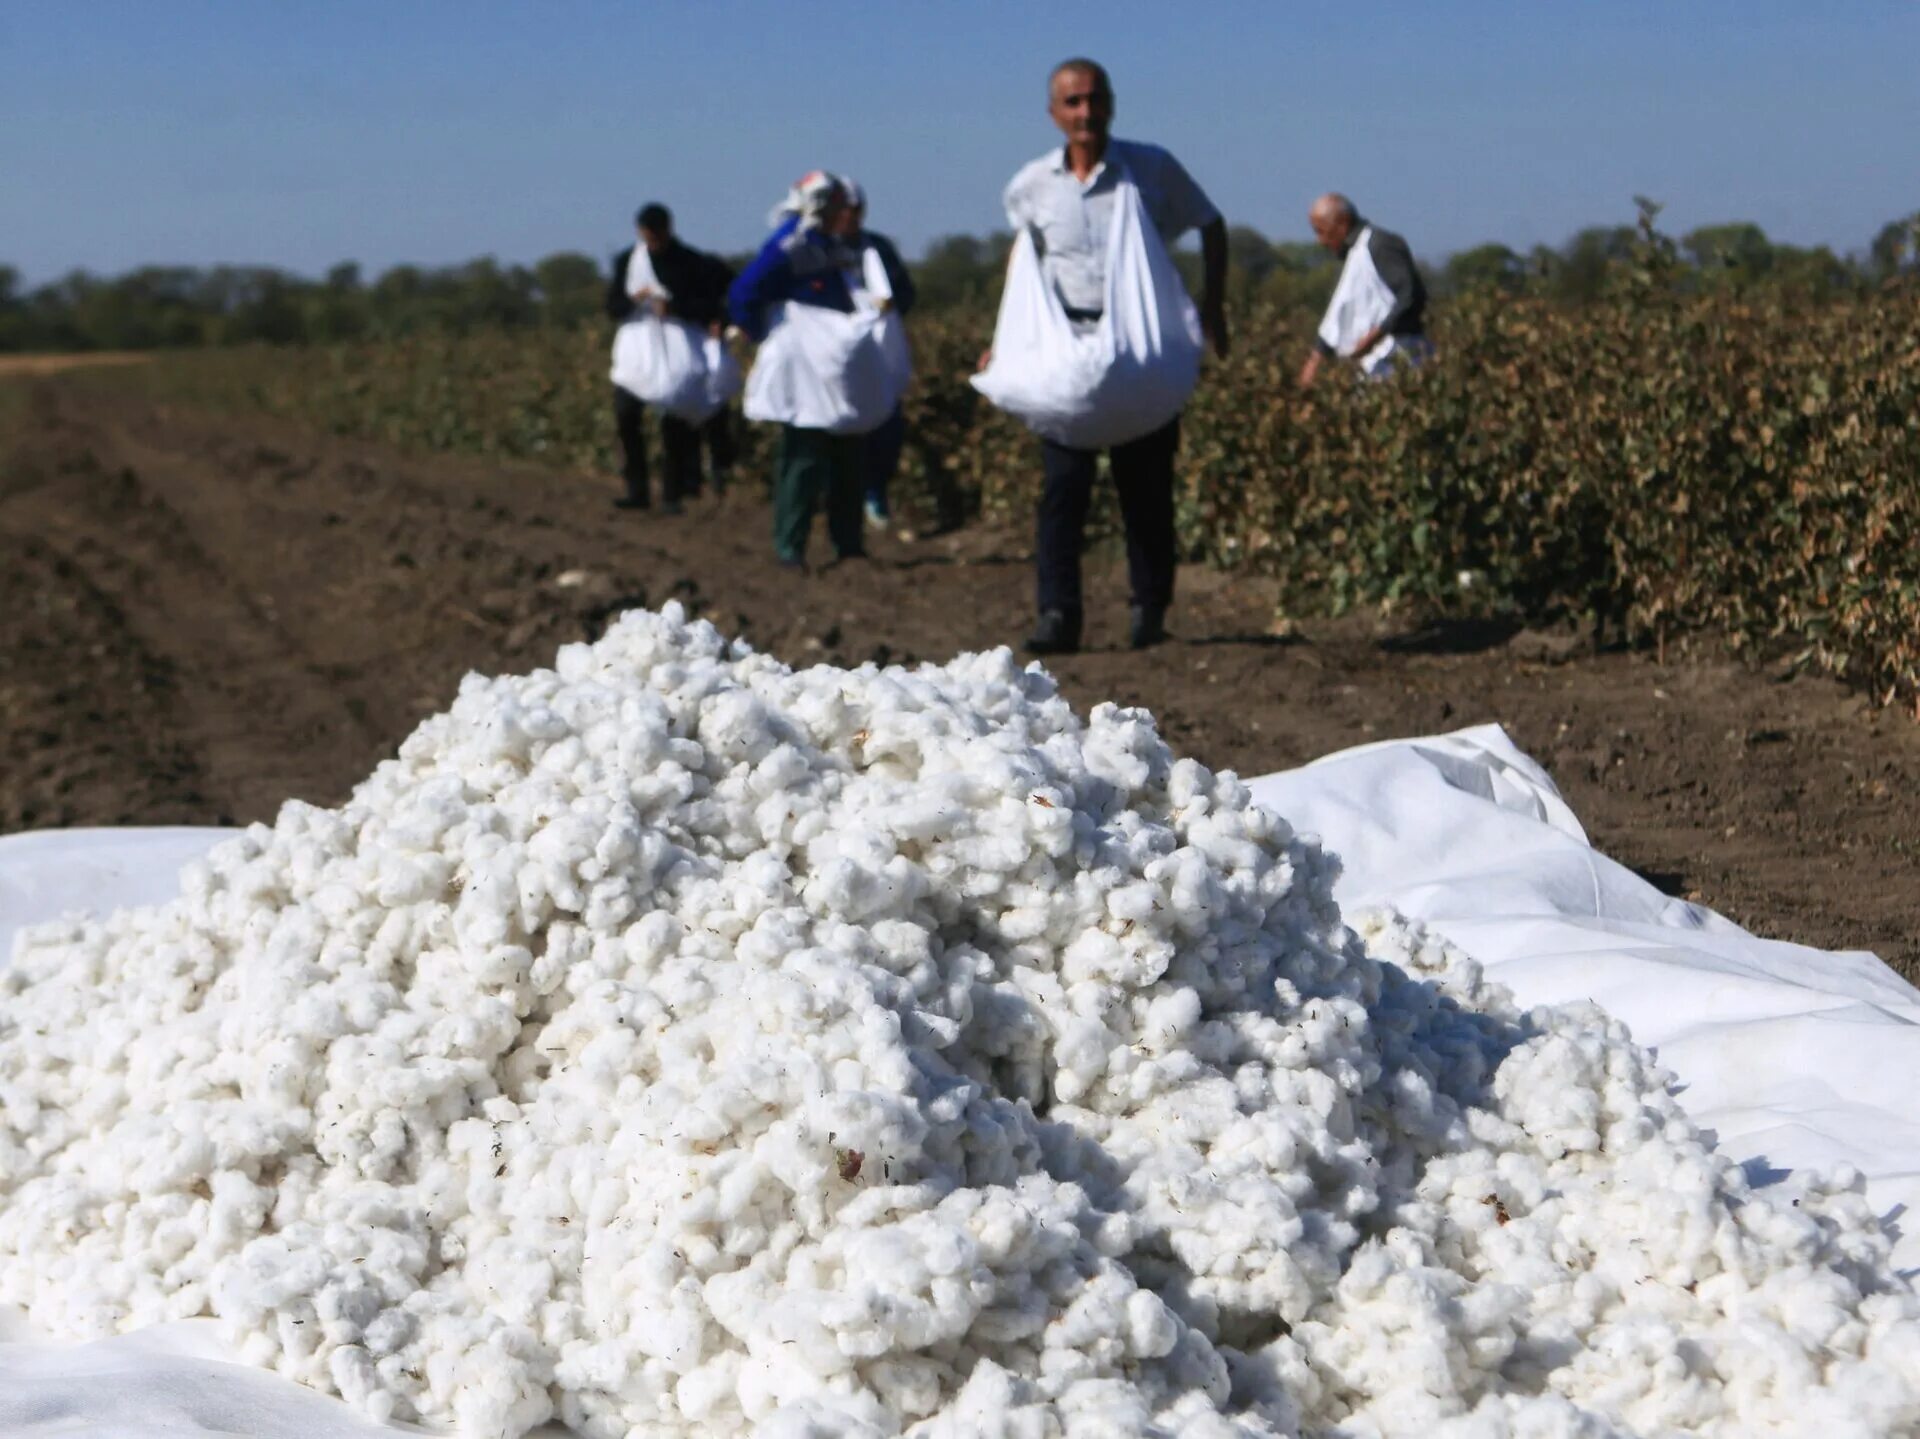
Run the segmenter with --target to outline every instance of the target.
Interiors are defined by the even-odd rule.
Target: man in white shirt
[[[1030,231],[1047,281],[1053,285],[1070,320],[1087,326],[1099,322],[1105,302],[1107,241],[1121,177],[1130,177],[1155,228],[1169,247],[1188,230],[1200,230],[1204,257],[1203,326],[1218,355],[1227,354],[1229,340],[1224,310],[1227,246],[1225,220],[1179,161],[1161,147],[1109,137],[1115,99],[1105,69],[1089,59],[1071,59],[1054,68],[1049,80],[1049,113],[1066,142],[1025,166],[1008,186],[1003,200],[1011,226]],[[1175,564],[1172,487],[1180,424],[1177,417],[1162,428],[1108,452],[1125,524],[1132,606],[1131,641],[1139,649],[1165,639],[1164,617],[1172,598]],[[1099,453],[1042,441],[1045,486],[1039,506],[1036,555],[1039,622],[1026,647],[1036,654],[1071,653],[1079,648],[1082,621],[1080,553]]]

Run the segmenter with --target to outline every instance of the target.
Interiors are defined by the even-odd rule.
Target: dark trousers
[[[1132,605],[1164,611],[1173,599],[1176,553],[1173,520],[1173,465],[1179,442],[1178,416],[1160,429],[1109,451],[1110,467],[1124,521]],[[1036,556],[1038,605],[1041,611],[1058,610],[1077,616],[1082,610],[1081,548],[1097,470],[1097,451],[1074,449],[1043,439],[1044,486],[1038,509]]]
[[[863,553],[862,492],[866,437],[786,425],[781,428],[774,493],[774,539],[778,557],[788,562],[803,561],[815,509],[825,508],[831,545],[839,558],[855,557]]]
[[[644,404],[640,399],[616,384],[613,389],[613,403],[616,428],[623,455],[622,472],[629,501],[643,505],[650,502],[649,474],[644,427]]]
[[[898,469],[904,445],[906,425],[902,406],[897,406],[885,422],[865,437],[865,499],[883,515],[889,513],[888,497],[890,484]]]
[[[699,493],[701,486],[701,442],[705,441],[711,466],[718,478],[732,467],[735,451],[727,409],[723,408],[700,426],[671,416],[662,416],[661,433],[664,467],[662,499],[677,500]],[[644,428],[644,402],[623,388],[614,386],[615,421],[623,456],[623,475],[629,499],[643,505],[650,501],[650,476]]]
[[[717,483],[723,483],[730,474],[736,455],[728,409],[723,406],[705,421],[697,425],[668,416],[662,418],[662,438],[669,470],[679,476],[678,482],[686,486],[682,493],[698,493],[701,483],[700,446],[705,444],[708,468]]]

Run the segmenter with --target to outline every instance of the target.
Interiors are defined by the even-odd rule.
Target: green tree
[[[1636,231],[1628,226],[1589,227],[1578,232],[1562,246],[1548,277],[1549,291],[1557,298],[1578,301],[1590,301],[1598,298],[1607,290],[1614,267],[1628,261],[1634,253]]]
[[[1339,267],[1333,256],[1321,246],[1312,242],[1278,241],[1270,246],[1274,264],[1257,291],[1262,300],[1283,309],[1316,313],[1324,308],[1338,279]]]
[[[1889,279],[1920,260],[1920,211],[1905,218],[1888,222],[1876,235],[1870,247],[1870,264],[1876,279]]]
[[[912,267],[920,308],[931,310],[982,302],[997,296],[1013,240],[1011,233],[1001,232],[987,236],[949,235],[932,241],[919,263]]]
[[[603,280],[599,265],[589,256],[574,251],[551,254],[537,262],[532,271],[538,293],[542,322],[551,325],[571,326],[599,313],[602,296]]]
[[[10,265],[0,264],[0,354],[27,348],[30,341],[24,301],[19,292],[20,280],[19,270]]]
[[[1749,289],[1769,275],[1774,265],[1774,248],[1760,227],[1749,222],[1734,222],[1695,228],[1682,238],[1680,247],[1697,268],[1703,282],[1710,286],[1731,288],[1737,291]]]
[[[1233,225],[1228,228],[1229,291],[1235,300],[1243,302],[1257,292],[1280,262],[1270,241],[1255,228],[1244,225]]]
[[[1799,300],[1826,301],[1858,287],[1860,273],[1825,246],[1804,248],[1787,245],[1774,245],[1772,253],[1768,282],[1771,288]]]
[[[1486,290],[1513,294],[1523,288],[1527,279],[1528,263],[1508,246],[1497,243],[1487,243],[1456,253],[1448,258],[1441,270],[1439,288],[1452,295]]]

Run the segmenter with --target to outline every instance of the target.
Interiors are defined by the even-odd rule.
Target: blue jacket
[[[789,216],[770,236],[752,262],[734,280],[727,294],[730,319],[757,340],[765,338],[767,306],[783,301],[810,304],[850,313],[855,309],[843,269],[848,259],[843,247],[816,229],[799,230],[799,216]]]

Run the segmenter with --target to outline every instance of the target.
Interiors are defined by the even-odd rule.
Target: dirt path
[[[100,403],[85,386],[34,380],[0,466],[0,828],[266,819],[284,797],[335,803],[423,716],[445,706],[462,672],[532,668],[624,606],[675,599],[791,662],[933,659],[1018,638],[1029,617],[1026,536],[982,529],[909,545],[881,536],[874,561],[805,576],[773,569],[758,495],[702,501],[677,521],[611,510],[611,482],[467,459],[407,458],[287,427]],[[1257,588],[1189,570],[1171,644],[1142,658],[1122,649],[1125,592],[1116,564],[1090,564],[1093,650],[1052,666],[1077,703],[1109,698],[1151,706],[1176,745],[1216,765],[1260,774],[1354,743],[1497,720],[1550,769],[1597,844],[1671,892],[1698,898],[1762,933],[1830,947],[1870,947],[1913,975],[1920,960],[1920,730],[1898,714],[1877,714],[1829,681],[1751,671],[1719,655],[1567,654],[1548,638],[1468,627],[1393,633],[1366,619],[1306,624],[1290,643],[1263,635],[1268,608]]]

